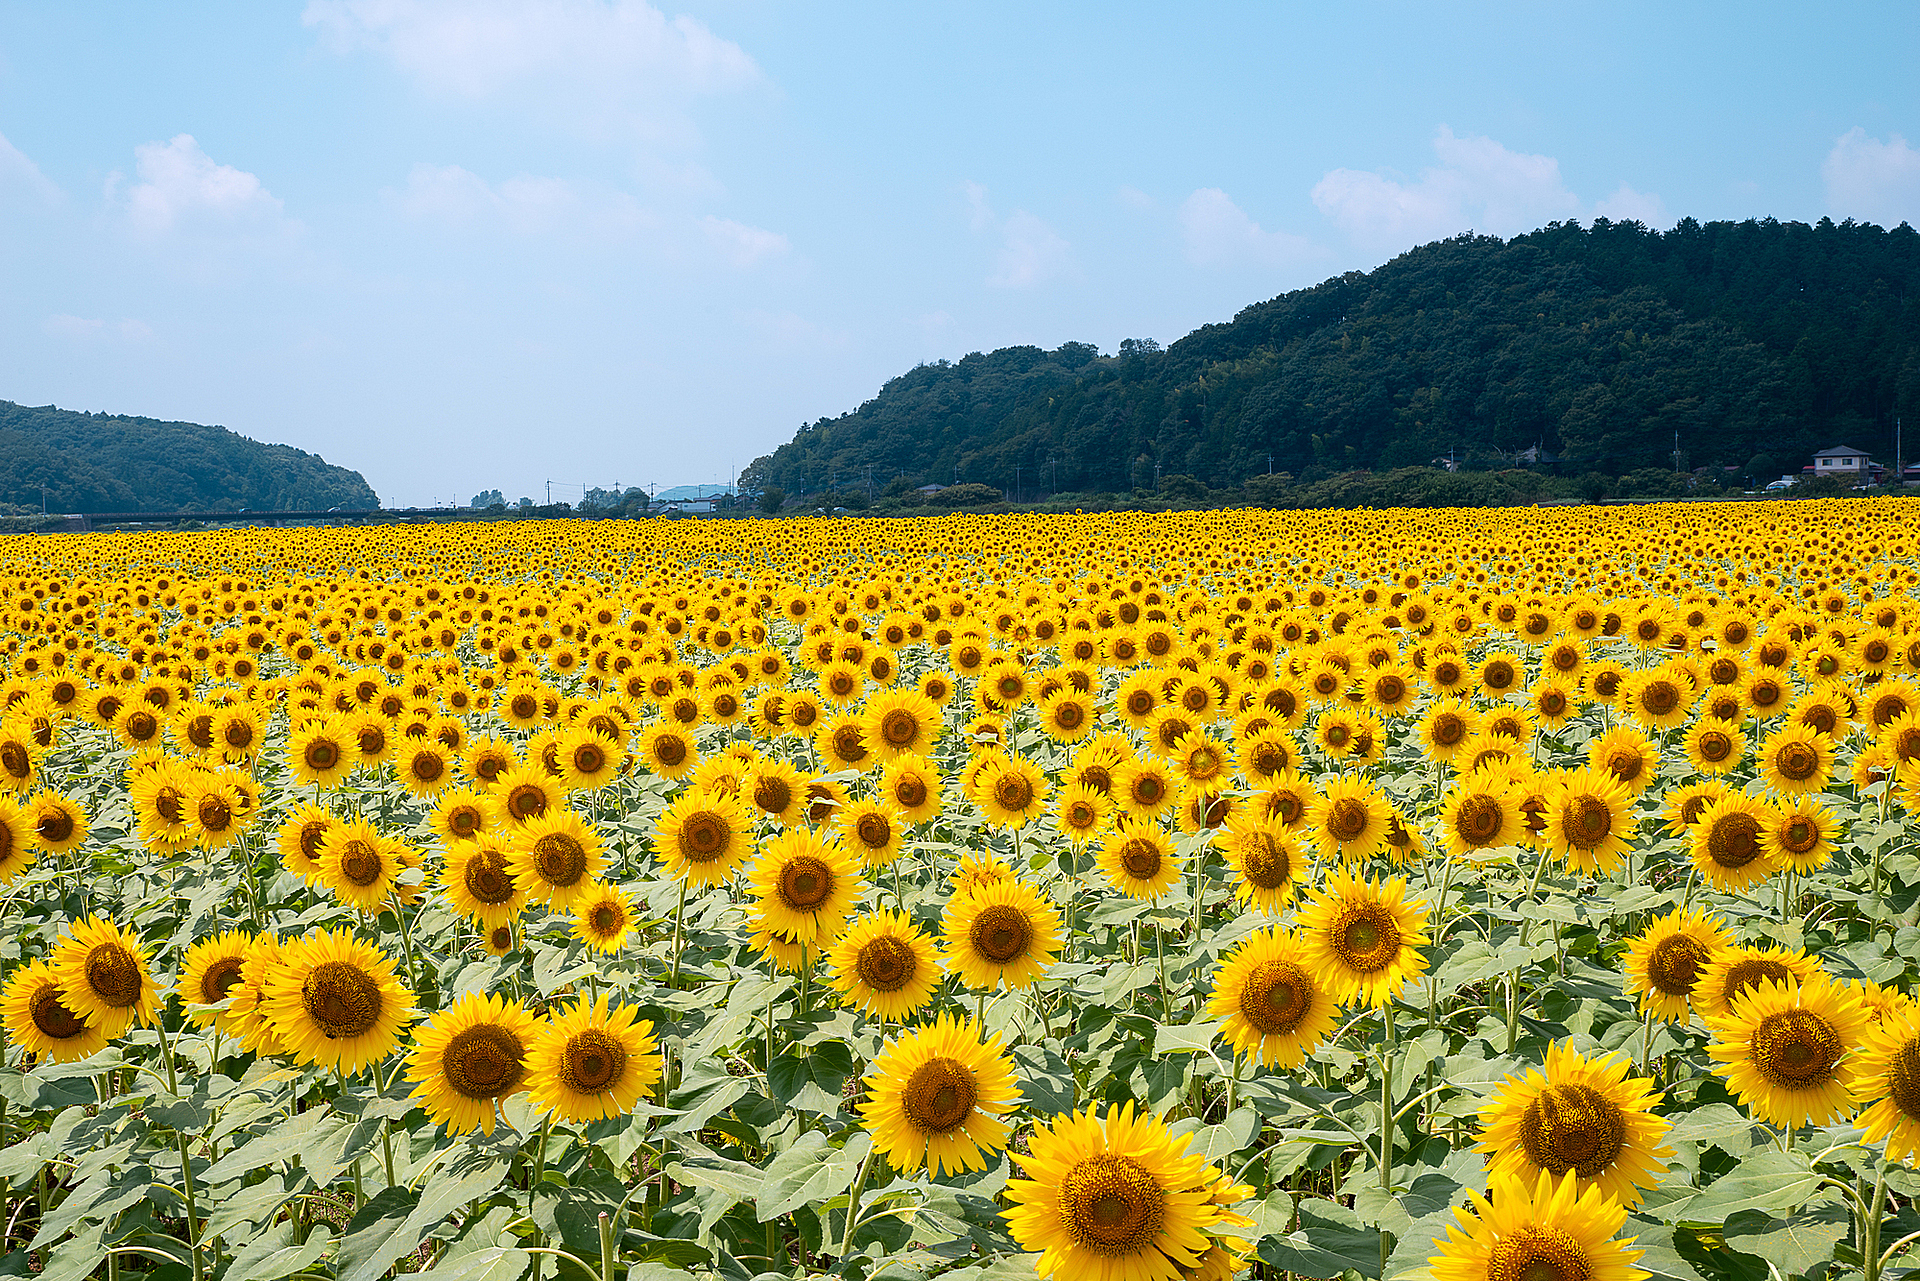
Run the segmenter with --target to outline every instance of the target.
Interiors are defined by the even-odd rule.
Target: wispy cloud
[[[124,193],[124,212],[130,226],[141,235],[155,239],[177,231],[254,234],[278,232],[289,227],[282,202],[268,191],[255,174],[212,160],[192,135],[182,133],[164,143],[155,141],[135,147],[137,182]],[[108,182],[110,198],[115,194],[121,179],[117,173]]]
[[[35,162],[15,147],[4,135],[0,133],[0,201],[22,199],[35,204],[49,206],[59,203],[63,194],[58,186],[46,178]]]
[[[1323,251],[1307,238],[1282,231],[1266,231],[1219,188],[1201,188],[1190,194],[1177,211],[1185,257],[1192,264],[1205,267],[1237,265],[1288,266],[1308,262],[1324,256]]]
[[[1850,217],[1892,228],[1903,222],[1920,223],[1920,152],[1897,133],[1884,142],[1869,136],[1863,128],[1857,126],[1838,138],[1820,168],[1829,213],[1841,219]]]
[[[142,342],[152,337],[152,330],[146,323],[135,319],[125,319],[112,324],[97,318],[86,318],[64,313],[49,316],[41,324],[42,331],[54,337],[79,341],[88,341],[105,338],[115,338],[130,342]]]
[[[1638,221],[1653,229],[1663,229],[1671,225],[1673,221],[1660,197],[1655,194],[1641,193],[1623,181],[1612,194],[1595,205],[1593,211],[1594,217],[1604,217],[1616,222]]]
[[[968,202],[970,225],[976,234],[996,236],[1000,244],[985,283],[996,288],[1023,289],[1075,273],[1075,267],[1071,244],[1043,220],[1022,208],[1000,218],[989,203],[986,187],[969,181],[962,187]]]

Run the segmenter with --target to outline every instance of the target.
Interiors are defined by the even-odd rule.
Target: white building
[[[1819,476],[1832,475],[1850,482],[1864,478],[1871,466],[1870,460],[1864,452],[1848,445],[1840,445],[1819,451],[1814,456],[1814,475]]]

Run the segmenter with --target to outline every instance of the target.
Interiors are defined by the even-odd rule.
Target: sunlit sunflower
[[[442,791],[427,817],[428,826],[447,848],[481,839],[485,832],[490,813],[486,793],[464,788]]]
[[[1059,912],[1047,897],[1018,880],[1002,880],[950,896],[942,918],[942,938],[949,966],[969,988],[991,990],[1003,981],[1011,991],[1031,987],[1053,963],[1064,937]]]
[[[25,815],[11,794],[0,792],[0,886],[10,884],[38,859],[39,844],[34,840]]]
[[[510,921],[497,924],[480,926],[480,945],[488,954],[497,958],[507,956],[514,951],[518,943],[515,924]]]
[[[1290,770],[1285,772],[1263,791],[1253,798],[1252,809],[1257,813],[1278,822],[1290,831],[1299,831],[1309,823],[1318,795],[1308,781],[1296,772]]]
[[[533,900],[547,903],[556,910],[569,911],[604,872],[609,857],[597,832],[571,810],[556,808],[514,830],[506,852],[506,866],[514,881]]]
[[[1778,983],[1768,980],[1734,997],[1727,1014],[1706,1019],[1714,1037],[1708,1047],[1716,1072],[1727,1078],[1729,1089],[1756,1119],[1789,1129],[1848,1120],[1865,1098],[1866,1064],[1857,1052],[1873,1020],[1859,999],[1818,970],[1800,982]]]
[[[1526,837],[1524,817],[1518,807],[1519,798],[1511,778],[1505,774],[1488,770],[1477,770],[1461,778],[1451,790],[1441,807],[1440,828],[1447,850],[1456,857],[1471,858],[1483,851],[1522,843]]]
[[[561,769],[561,782],[571,791],[590,791],[605,787],[618,777],[627,757],[623,744],[583,723],[566,730],[557,745],[556,756]]]
[[[128,793],[142,841],[160,853],[174,852],[191,845],[194,839],[193,817],[186,804],[186,766],[167,763],[142,772],[130,781]]]
[[[225,1010],[196,1008],[222,1005],[240,982],[243,964],[254,935],[238,931],[230,931],[195,943],[183,956],[178,986],[188,1020],[197,1027],[231,1026]]]
[[[1834,750],[1832,738],[1805,725],[1790,722],[1766,737],[1758,752],[1759,775],[1770,790],[1782,795],[1796,797],[1819,791],[1825,786],[1833,770]]]
[[[1313,798],[1307,817],[1313,828],[1317,849],[1322,859],[1361,863],[1380,852],[1385,844],[1394,810],[1379,787],[1364,776],[1335,774],[1327,778],[1324,791]]]
[[[1588,750],[1588,759],[1591,767],[1609,774],[1624,786],[1633,797],[1637,797],[1652,783],[1659,766],[1659,746],[1637,730],[1624,726],[1617,726],[1591,741]]]
[[[830,984],[841,994],[842,1001],[882,1020],[903,1022],[928,1004],[942,977],[935,945],[902,913],[882,909],[856,919],[827,952]]]
[[[440,879],[449,906],[463,917],[486,926],[510,924],[527,904],[528,896],[508,867],[506,854],[491,840],[464,842],[449,849],[440,873]]]
[[[1679,908],[1651,922],[1641,934],[1628,940],[1628,951],[1623,960],[1626,994],[1638,996],[1642,1014],[1668,1021],[1686,1022],[1699,981],[1730,943],[1733,935],[1723,920],[1701,908]]]
[[[281,939],[270,933],[261,933],[251,940],[242,958],[239,981],[229,990],[224,1024],[240,1041],[246,1051],[259,1055],[276,1055],[287,1052],[273,1024],[267,1017],[264,1003],[265,987],[268,977],[280,966],[282,959]]]
[[[751,825],[746,811],[739,800],[725,792],[693,787],[674,799],[657,821],[653,838],[654,849],[669,876],[686,879],[694,889],[727,882],[751,853]]]
[[[1647,729],[1669,729],[1684,723],[1697,696],[1691,682],[1664,666],[1629,673],[1622,679],[1618,696],[1622,710]]]
[[[1033,763],[1020,756],[1003,756],[993,768],[982,771],[969,795],[993,827],[1020,827],[1043,815],[1051,789],[1044,776]]]
[[[86,1058],[105,1048],[111,1039],[104,1024],[90,1025],[67,1005],[60,984],[46,960],[34,960],[10,976],[0,994],[0,1018],[8,1040],[43,1062],[64,1063]]]
[[[1068,685],[1046,694],[1039,702],[1037,712],[1041,729],[1053,741],[1061,743],[1081,742],[1094,732],[1097,722],[1093,701],[1089,694]]]
[[[1210,1184],[1216,1172],[1201,1155],[1187,1154],[1191,1135],[1174,1136],[1158,1117],[1136,1114],[1130,1101],[1097,1118],[1091,1108],[1038,1123],[1030,1137],[1028,1153],[1014,1156],[1025,1177],[1009,1179],[1004,1192],[1013,1205],[1002,1212],[1017,1243],[1040,1256],[1033,1264],[1040,1276],[1101,1281],[1179,1281],[1212,1247],[1210,1231],[1221,1223],[1221,1211],[1212,1201]]]
[[[1733,723],[1703,716],[1688,728],[1682,743],[1689,764],[1697,772],[1713,775],[1723,774],[1737,767],[1744,759],[1747,748],[1745,736]]]
[[[1426,971],[1427,958],[1421,949],[1426,942],[1427,910],[1424,901],[1406,902],[1407,881],[1399,877],[1376,884],[1338,869],[1331,871],[1324,886],[1311,892],[1296,921],[1296,932],[1318,978],[1342,1003],[1360,999],[1376,1009],[1394,998],[1405,983]]]
[[[1629,1208],[1593,1186],[1582,1192],[1578,1176],[1571,1170],[1558,1180],[1543,1172],[1535,1180],[1508,1173],[1493,1173],[1488,1196],[1468,1191],[1469,1206],[1455,1210],[1456,1222],[1435,1244],[1439,1252],[1428,1260],[1431,1281],[1642,1281],[1651,1274],[1633,1266],[1645,1252],[1626,1248],[1634,1239],[1616,1240]]]
[[[1800,796],[1782,805],[1769,807],[1763,821],[1761,841],[1766,857],[1770,862],[1803,874],[1819,870],[1830,861],[1839,826],[1831,809],[1807,796]]]
[[[1061,833],[1076,850],[1097,838],[1107,825],[1114,812],[1114,803],[1107,795],[1083,783],[1070,782],[1056,796],[1052,809],[1055,824]]]
[[[1236,898],[1268,915],[1279,915],[1291,901],[1299,885],[1305,881],[1308,871],[1307,860],[1290,833],[1278,820],[1253,812],[1242,812],[1227,820],[1218,846],[1236,877]]]
[[[1706,1020],[1727,1015],[1736,997],[1757,990],[1762,983],[1796,984],[1808,981],[1820,968],[1817,960],[1800,951],[1792,951],[1773,945],[1741,945],[1730,942],[1716,950],[1701,971],[1692,999],[1695,1010]]]
[[[1154,819],[1177,805],[1178,797],[1170,770],[1161,762],[1151,759],[1130,761],[1116,767],[1113,772],[1113,799],[1127,816],[1136,820]]]
[[[543,766],[535,762],[500,771],[487,795],[493,806],[493,818],[504,832],[523,827],[560,806],[562,799],[559,781],[549,776]]]
[[[658,723],[643,731],[637,745],[637,753],[641,763],[650,773],[676,781],[685,777],[699,766],[700,759],[692,732],[671,723]]]
[[[1302,943],[1289,932],[1272,927],[1254,932],[1227,954],[1213,974],[1208,1016],[1226,1019],[1220,1033],[1237,1052],[1259,1064],[1290,1071],[1296,1069],[1332,1032],[1341,1013],[1341,1004],[1320,981]]]
[[[418,856],[396,838],[382,835],[373,824],[362,819],[339,819],[329,830],[320,851],[316,873],[319,882],[345,904],[364,911],[376,911],[396,888],[400,874],[420,863]]]
[[[60,791],[45,790],[32,794],[20,808],[17,821],[7,824],[7,837],[0,837],[0,842],[24,843],[43,853],[60,855],[72,852],[84,843],[90,830],[87,815],[79,801]],[[6,850],[0,850],[0,876],[5,876]]]
[[[453,783],[454,775],[450,755],[444,745],[433,739],[409,739],[404,740],[395,750],[393,757],[401,783],[412,795],[431,799]]]
[[[1670,788],[1662,795],[1664,828],[1669,835],[1686,836],[1711,805],[1732,793],[1732,788],[1719,779],[1710,777],[1701,781],[1687,783]]]
[[[1167,892],[1182,877],[1183,865],[1168,834],[1156,824],[1123,821],[1104,837],[1096,856],[1096,865],[1113,887],[1132,898],[1150,901]]]
[[[917,825],[928,821],[938,814],[943,803],[943,781],[940,772],[930,764],[924,756],[902,756],[888,763],[881,773],[879,789],[899,810],[907,823]]]
[[[300,803],[290,812],[277,831],[275,839],[277,852],[282,866],[311,885],[320,885],[320,857],[328,837],[340,820],[324,807],[310,803]]]
[[[1590,874],[1608,875],[1622,862],[1632,834],[1632,792],[1611,771],[1590,767],[1568,773],[1546,791],[1541,838],[1546,847],[1578,871]]]
[[[896,1170],[909,1174],[924,1168],[942,1175],[985,1169],[995,1154],[1005,1149],[1011,1130],[1002,1117],[1017,1107],[1021,1099],[1012,1060],[997,1035],[983,1036],[971,1021],[946,1014],[928,1024],[908,1030],[884,1044],[862,1081],[868,1093],[860,1109],[875,1146]]]
[[[1920,1151],[1920,1012],[1910,1006],[1899,1009],[1883,1023],[1867,1027],[1857,1054],[1860,1069],[1859,1098],[1876,1101],[1855,1119],[1866,1143],[1885,1141],[1884,1160],[1910,1162]]]
[[[501,777],[519,762],[512,747],[504,741],[489,735],[474,739],[466,746],[464,762],[468,774],[483,791],[491,792]]]
[[[878,691],[867,701],[860,720],[864,740],[880,763],[890,762],[905,756],[926,754],[936,742],[942,725],[940,708],[917,690],[892,688]]]
[[[1189,786],[1218,791],[1228,783],[1232,774],[1232,756],[1227,746],[1203,731],[1193,731],[1181,738],[1174,746],[1169,758],[1176,776]]]
[[[1265,786],[1280,777],[1298,763],[1298,752],[1290,735],[1277,728],[1268,728],[1239,742],[1235,750],[1235,767],[1243,779],[1251,786]]]
[[[526,1059],[527,1085],[535,1109],[567,1121],[582,1122],[624,1115],[661,1079],[662,1061],[650,1020],[637,1020],[635,1006],[610,1007],[607,993],[592,1002],[583,999],[555,1012],[536,1031]]]
[[[635,926],[633,905],[628,895],[617,887],[605,882],[595,882],[573,905],[573,935],[590,949],[603,954],[615,954],[633,933]]]
[[[761,761],[745,776],[739,798],[765,816],[784,826],[792,826],[803,822],[802,806],[807,778],[794,766],[784,759],[770,758]]]
[[[1420,720],[1415,738],[1427,759],[1450,763],[1480,731],[1480,715],[1465,703],[1444,699],[1433,703]]]
[[[516,1001],[470,991],[413,1033],[414,1045],[408,1056],[406,1079],[416,1085],[409,1097],[420,1101],[430,1120],[452,1133],[493,1132],[500,1100],[528,1088],[527,1058],[540,1023]]]
[[[1741,793],[1732,793],[1707,808],[1692,829],[1690,848],[1693,864],[1712,887],[1724,893],[1739,893],[1766,879],[1777,869],[1761,840],[1767,809],[1762,803]]]
[[[900,855],[907,825],[897,809],[883,798],[871,798],[851,802],[838,813],[835,824],[844,846],[859,858],[863,869],[870,872],[889,866]]]
[[[956,895],[967,893],[980,886],[1018,879],[1012,868],[994,855],[968,852],[962,855],[960,863],[949,875],[949,893]]]
[[[820,951],[838,935],[846,919],[866,888],[841,844],[824,832],[795,829],[782,832],[765,842],[756,861],[748,869],[748,883],[757,910],[770,930]]]
[[[1477,1150],[1487,1154],[1491,1174],[1514,1176],[1531,1185],[1542,1172],[1557,1181],[1571,1171],[1581,1193],[1595,1186],[1606,1196],[1631,1208],[1643,1200],[1643,1189],[1657,1184],[1666,1173],[1666,1160],[1675,1154],[1661,1143],[1671,1125],[1652,1111],[1663,1098],[1648,1079],[1628,1076],[1629,1060],[1620,1052],[1590,1060],[1558,1043],[1548,1045],[1543,1073],[1530,1069],[1508,1078],[1480,1108],[1481,1136]]]
[[[158,990],[150,972],[148,956],[135,937],[106,918],[90,916],[73,924],[48,958],[61,992],[62,1004],[90,1026],[101,1026],[110,1040],[120,1037],[131,1024],[151,1025],[155,1017]]]
[[[313,933],[281,944],[280,960],[266,971],[261,1006],[283,1047],[301,1063],[312,1063],[350,1075],[392,1053],[399,1046],[402,1032],[416,1017],[413,994],[396,980],[394,962],[383,951],[343,930]]]

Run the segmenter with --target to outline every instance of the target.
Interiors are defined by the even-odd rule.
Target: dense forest
[[[1029,500],[1055,493],[1165,492],[1170,475],[1195,492],[1251,487],[1274,495],[1268,472],[1321,488],[1349,473],[1431,467],[1446,458],[1468,470],[1575,478],[1598,491],[1624,475],[1675,471],[1675,434],[1684,469],[1757,484],[1802,467],[1815,449],[1844,442],[1891,461],[1895,415],[1920,428],[1920,232],[1853,223],[1699,222],[1689,218],[1663,234],[1632,222],[1557,223],[1513,239],[1466,235],[1416,248],[1370,273],[1352,272],[1244,309],[1229,323],[1208,325],[1167,346],[1130,339],[1111,357],[1084,343],[1004,349],[914,368],[853,412],[814,423],[742,473],[742,490],[807,495],[850,492],[905,494],[922,483],[988,485]]]
[[[0,400],[0,506],[40,511],[44,495],[48,511],[67,512],[237,510],[278,511],[378,507],[377,496],[361,475],[290,446],[257,442],[218,426],[18,405]]]

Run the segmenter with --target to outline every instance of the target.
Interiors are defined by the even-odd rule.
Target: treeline
[[[1350,273],[1245,309],[1229,323],[1205,326],[1168,347],[1131,339],[1112,357],[1085,343],[1007,349],[914,368],[850,414],[817,421],[742,473],[744,491],[780,490],[811,506],[818,496],[901,494],[923,484],[983,483],[1028,502],[1052,494],[1158,494],[1169,475],[1190,477],[1210,491],[1237,490],[1259,475],[1286,472],[1297,490],[1355,472],[1434,467],[1441,459],[1468,472],[1522,468],[1571,483],[1570,497],[1634,488],[1624,478],[1653,471],[1681,471],[1715,468],[1715,483],[1760,484],[1805,465],[1814,449],[1844,442],[1891,461],[1894,417],[1920,425],[1920,232],[1861,224],[1683,221],[1666,233],[1604,220],[1554,224],[1511,240],[1468,235],[1419,247],[1370,273]]]
[[[293,447],[252,441],[223,427],[20,405],[0,400],[0,509],[37,512],[44,505],[53,512],[288,511],[378,507],[378,497],[360,474]]]

